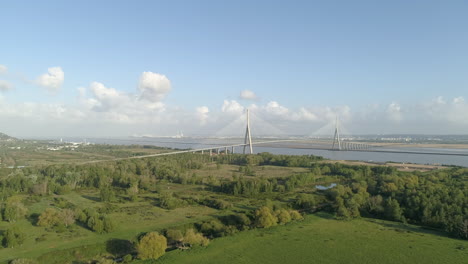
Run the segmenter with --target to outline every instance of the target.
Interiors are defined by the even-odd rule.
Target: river
[[[468,149],[428,148],[415,148],[405,147],[399,148],[395,147],[389,148],[375,148],[376,152],[354,151],[333,151],[325,149],[312,149],[315,148],[330,148],[323,144],[310,144],[298,142],[296,143],[286,143],[270,144],[267,146],[254,146],[253,148],[255,153],[268,152],[275,154],[302,155],[315,155],[334,160],[354,160],[376,162],[385,162],[389,161],[396,162],[424,164],[433,164],[454,165],[468,167],[468,156],[461,155],[468,155]],[[181,149],[194,149],[238,144],[243,143],[243,139],[235,138],[219,138],[215,139],[209,138],[149,138],[130,137],[126,138],[87,138],[86,141],[90,143],[101,144],[129,145],[133,144],[158,146]],[[64,141],[73,142],[83,142],[84,138],[64,138]],[[241,147],[235,149],[235,153],[241,153]],[[394,153],[396,152],[416,152],[414,153]],[[270,139],[261,139],[261,141],[267,141]],[[425,154],[419,152],[431,153]]]

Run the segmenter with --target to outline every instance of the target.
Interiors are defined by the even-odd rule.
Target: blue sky
[[[0,118],[11,123],[4,131],[21,136],[30,136],[31,130],[43,135],[94,134],[96,127],[92,122],[103,124],[98,133],[119,135],[138,134],[171,134],[181,129],[195,133],[216,130],[220,120],[230,119],[225,115],[241,115],[243,107],[252,106],[262,118],[279,125],[287,133],[295,134],[304,130],[317,131],[329,125],[332,116],[339,114],[351,133],[468,133],[468,117],[461,112],[468,109],[464,100],[468,90],[468,3],[464,1],[230,1],[93,1],[3,1],[0,13],[3,23],[0,50],[0,64],[6,69],[0,77],[2,112]],[[140,88],[143,71],[166,77],[170,83],[170,90],[161,92],[159,82]],[[58,67],[65,74],[53,88],[38,80],[53,67]],[[253,92],[256,98],[242,99],[239,94],[245,89]],[[25,107],[44,118],[25,114]],[[141,96],[150,92],[159,93],[150,99]],[[58,128],[54,132],[44,124],[53,125]],[[152,105],[145,108],[140,107],[143,101]],[[51,114],[58,105],[60,114]],[[111,98],[103,98],[111,93],[118,94]],[[25,125],[31,119],[37,119],[29,126]],[[93,81],[104,86],[92,86]]]

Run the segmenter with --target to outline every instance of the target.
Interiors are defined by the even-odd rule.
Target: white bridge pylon
[[[339,127],[339,120],[337,115],[336,120],[335,129],[332,147],[331,150],[335,150],[339,151],[344,150],[367,150],[371,148],[371,145],[367,144],[349,142],[345,142],[340,138]]]
[[[247,123],[245,137],[244,144],[245,144],[243,149],[243,153],[244,155],[246,151],[246,147],[249,146],[249,154],[253,154],[252,140],[251,136],[250,123],[250,113],[248,108],[246,111],[247,119]]]

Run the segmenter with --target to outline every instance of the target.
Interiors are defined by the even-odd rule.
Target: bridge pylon
[[[246,148],[248,144],[249,148],[250,153],[248,154],[253,154],[252,140],[251,136],[250,123],[250,117],[249,110],[248,108],[246,112],[247,118],[247,124],[244,143],[245,144],[243,150],[243,154],[247,153],[246,152]]]
[[[340,150],[342,149],[341,144],[340,136],[339,134],[339,130],[338,115],[336,118],[335,130],[334,137],[333,141],[332,150]],[[335,149],[335,145],[337,145],[337,149]]]

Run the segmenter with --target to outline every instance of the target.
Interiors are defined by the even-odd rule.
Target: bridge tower
[[[247,124],[244,143],[245,144],[243,150],[243,154],[245,154],[247,145],[249,146],[249,149],[250,153],[248,154],[253,154],[252,140],[251,138],[250,121],[249,109],[248,108],[246,112],[247,116]]]
[[[341,142],[339,132],[338,115],[336,118],[336,120],[335,131],[334,136],[332,148],[332,150],[335,150],[335,143],[337,146],[337,150],[341,150]]]

